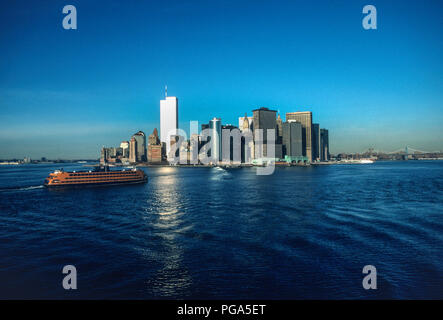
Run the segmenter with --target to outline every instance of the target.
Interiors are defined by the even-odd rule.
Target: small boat
[[[87,171],[78,171],[66,172],[62,169],[53,171],[45,180],[44,186],[49,187],[74,186],[99,185],[131,184],[138,183],[143,183],[147,181],[147,177],[143,170],[138,169],[124,170],[109,170],[109,166],[104,166],[102,167],[96,167],[95,170]]]
[[[346,160],[342,160],[338,163],[351,164],[370,164],[374,163],[374,160],[370,159],[350,159]]]

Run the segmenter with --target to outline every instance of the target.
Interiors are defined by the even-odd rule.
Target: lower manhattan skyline
[[[305,305],[309,313],[339,307],[341,317],[353,303],[369,309],[397,300],[410,307],[420,299],[420,305],[443,299],[443,70],[443,0],[44,0],[8,0],[0,2],[0,283],[0,301],[14,306],[28,301],[52,310],[54,305],[69,299],[84,316],[81,304],[97,303],[101,313],[121,309],[126,315],[138,307],[146,316],[164,319],[285,319]]]
[[[150,133],[159,126],[159,101],[164,95],[164,86],[168,85],[171,94],[180,98],[179,127],[189,133],[189,121],[205,122],[214,117],[221,118],[224,124],[235,124],[244,112],[261,107],[277,110],[281,115],[296,111],[313,111],[316,121],[330,129],[331,153],[360,152],[371,148],[388,152],[409,146],[424,151],[441,151],[442,121],[442,41],[440,35],[439,2],[393,1],[379,3],[378,29],[368,31],[361,27],[362,14],[349,14],[361,11],[364,2],[324,1],[317,7],[298,1],[278,1],[278,5],[263,1],[220,1],[215,4],[198,1],[183,3],[176,1],[119,3],[74,1],[78,11],[78,30],[63,30],[60,21],[60,8],[54,3],[28,3],[17,1],[0,5],[2,30],[12,30],[1,34],[0,48],[4,58],[0,62],[0,115],[3,121],[0,130],[0,158],[98,158],[100,146],[115,145],[138,130]],[[99,7],[100,14],[91,14]],[[49,36],[36,36],[43,32]]]

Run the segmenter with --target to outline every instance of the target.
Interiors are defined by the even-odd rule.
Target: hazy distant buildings
[[[178,99],[175,97],[167,97],[166,95],[165,99],[160,101],[160,141],[163,147],[166,154],[166,156],[169,152],[171,144],[170,139],[170,135],[177,135],[178,123]]]
[[[301,123],[302,127],[303,151],[303,156],[307,157],[309,162],[312,162],[313,157],[312,156],[312,112],[307,111],[305,112],[294,112],[286,113],[286,121],[293,120]]]

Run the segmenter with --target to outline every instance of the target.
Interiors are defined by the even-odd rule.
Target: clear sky
[[[331,152],[357,152],[372,147],[389,152],[408,145],[419,150],[443,150],[443,36],[443,1],[365,0],[332,1],[226,0],[188,1],[184,0],[132,1],[33,1],[18,0],[0,2],[0,157],[97,158],[102,145],[114,147],[140,129],[150,134],[155,127],[159,127],[159,101],[164,95],[164,86],[168,84],[168,94],[179,97],[179,122],[188,130],[190,120],[205,122],[216,115],[225,123],[238,124],[238,117],[260,106],[275,108],[283,115],[287,112],[312,110],[315,122],[329,130]],[[367,3],[377,7],[378,30],[364,30],[362,26],[362,9]],[[77,30],[64,30],[62,9],[67,3],[77,7]]]

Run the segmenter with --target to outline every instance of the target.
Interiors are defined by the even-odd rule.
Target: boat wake
[[[18,186],[2,188],[0,188],[0,192],[20,191],[26,191],[38,189],[44,188],[44,185],[39,185],[35,186],[21,186],[23,187]]]
[[[44,185],[39,185],[37,186],[31,186],[18,188],[18,190],[24,191],[29,190],[39,189],[44,188]]]

